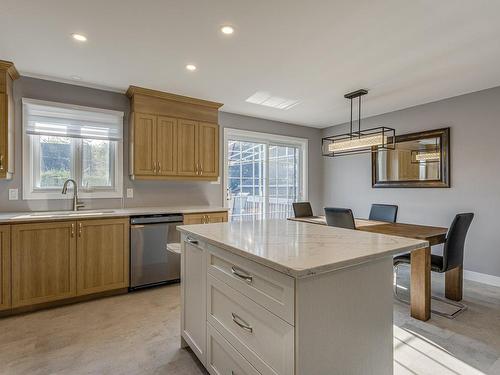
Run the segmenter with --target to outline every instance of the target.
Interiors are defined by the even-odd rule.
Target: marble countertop
[[[401,253],[423,248],[429,245],[427,241],[331,227],[287,220],[263,220],[252,221],[196,225],[185,225],[177,227],[180,231],[236,254],[244,257],[296,278],[301,278],[352,266]]]
[[[20,222],[44,221],[57,220],[66,220],[90,218],[130,217],[128,216],[155,214],[169,214],[178,213],[182,214],[214,212],[227,211],[227,209],[219,206],[180,206],[178,207],[139,207],[129,208],[90,210],[83,210],[75,212],[71,211],[51,211],[29,212],[0,212],[0,224],[4,224]]]

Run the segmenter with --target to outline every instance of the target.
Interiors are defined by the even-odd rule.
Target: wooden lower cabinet
[[[78,222],[77,252],[77,295],[85,295],[115,289],[128,287],[129,283],[129,219],[104,219],[102,220],[91,220]]]
[[[212,223],[227,222],[228,220],[228,212],[226,211],[222,211],[224,212],[218,212],[210,213],[206,216],[208,216],[208,223]]]
[[[195,224],[206,224],[211,223],[228,222],[228,215],[227,211],[222,211],[220,212],[214,212],[195,214],[184,214],[184,219],[183,223],[186,225]]]
[[[95,293],[124,288],[129,286],[129,218],[114,218],[112,219],[93,219],[77,221],[57,221],[42,223],[16,224],[11,226],[11,239],[10,254],[3,249],[9,249],[6,229],[0,226],[2,265],[9,263],[9,256],[11,256],[11,281],[10,290],[12,308],[35,305]],[[0,309],[4,308],[4,294],[2,294]],[[0,280],[9,279],[3,271]],[[6,285],[4,280],[2,286]]]
[[[53,301],[76,296],[76,257],[75,222],[51,222],[49,223],[23,224],[12,226],[12,242],[11,246],[12,266],[12,308]]]
[[[6,225],[0,227],[0,311],[11,308],[11,277],[10,273],[11,265],[10,234],[10,226]]]

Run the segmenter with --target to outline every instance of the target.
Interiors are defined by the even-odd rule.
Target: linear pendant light
[[[428,149],[411,150],[411,164],[431,163],[435,163],[440,162],[441,158],[441,152],[440,147],[438,143],[438,138],[436,138],[435,143],[432,148]]]
[[[361,97],[368,93],[364,88],[344,95],[345,98],[350,100],[351,111],[350,122],[350,132],[348,133],[322,138],[322,152],[323,156],[335,157],[345,155],[376,152],[382,150],[395,149],[395,129],[386,127],[378,127],[361,130]],[[353,100],[358,98],[358,130],[353,132]]]

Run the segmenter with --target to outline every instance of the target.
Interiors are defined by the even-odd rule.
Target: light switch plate
[[[134,193],[133,188],[127,188],[126,193],[127,198],[133,198]]]
[[[9,189],[9,200],[18,200],[18,189]]]

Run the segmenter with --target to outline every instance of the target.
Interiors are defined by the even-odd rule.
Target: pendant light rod
[[[358,98],[358,138],[361,138],[361,97],[367,94],[368,94],[368,90],[364,89],[361,89],[354,91],[344,95],[345,98],[350,100],[351,111],[350,116],[350,130],[351,138],[352,140],[353,132],[353,99]]]
[[[350,137],[352,140],[353,128],[353,100],[351,97],[350,102],[350,108],[351,106],[350,115],[350,131],[351,137]]]
[[[358,138],[361,138],[361,105],[361,96],[359,96],[358,101]]]

